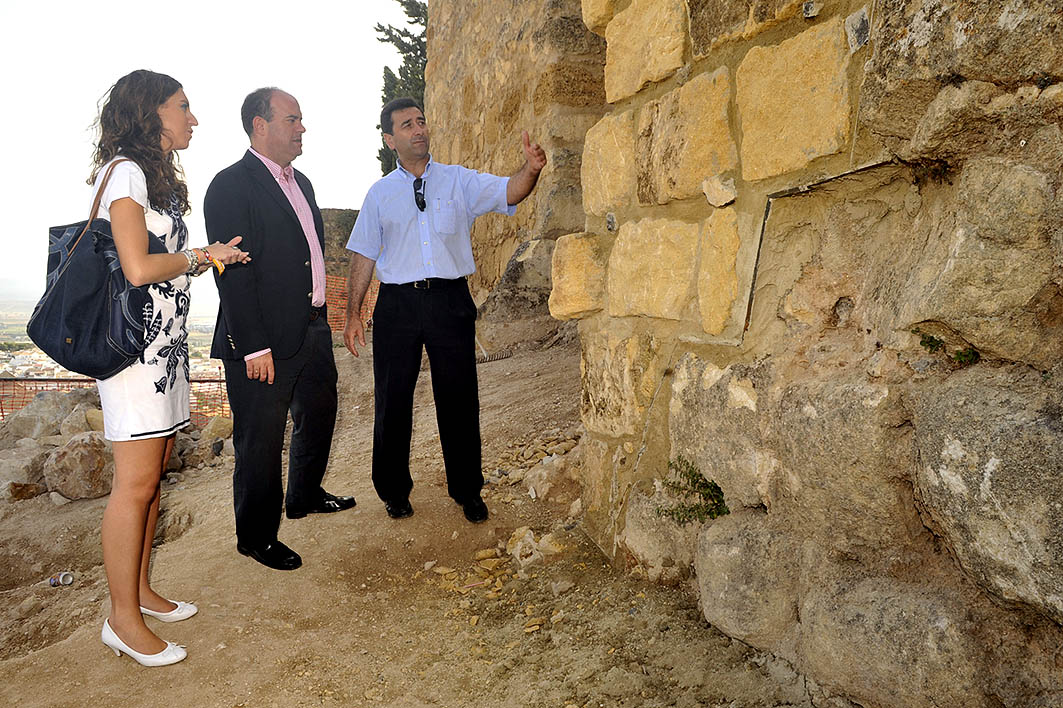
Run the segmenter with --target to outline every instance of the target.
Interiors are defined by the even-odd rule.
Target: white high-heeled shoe
[[[175,622],[187,619],[193,616],[198,612],[198,608],[193,604],[180,601],[174,601],[177,606],[174,610],[164,613],[151,610],[140,605],[141,613],[155,618],[164,622]]]
[[[109,620],[105,620],[101,634],[101,640],[107,646],[119,657],[123,652],[143,666],[164,666],[179,662],[186,658],[187,652],[182,646],[169,642],[164,650],[155,654],[144,654],[134,651],[122,641],[109,625]]]

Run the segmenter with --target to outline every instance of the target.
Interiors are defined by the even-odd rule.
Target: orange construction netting
[[[347,303],[347,278],[343,277],[326,275],[326,303],[328,307],[328,322],[334,333],[342,333],[346,320],[345,315]],[[367,291],[361,307],[361,318],[364,325],[368,326],[372,318],[379,290],[379,282],[374,276]]]
[[[69,391],[76,388],[95,387],[95,380],[87,378],[0,378],[0,423],[30,402],[41,391]],[[215,416],[231,416],[226,393],[224,379],[192,379],[190,399],[191,415],[193,424],[200,427]]]

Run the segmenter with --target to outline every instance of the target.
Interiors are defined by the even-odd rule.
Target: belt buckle
[[[431,285],[430,281],[427,279],[422,279],[424,280],[414,281],[412,286],[416,289],[429,289]]]

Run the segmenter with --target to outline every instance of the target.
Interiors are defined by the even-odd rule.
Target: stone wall
[[[1059,197],[1063,165],[1063,16],[1054,0],[821,0],[582,0],[584,25],[606,40],[601,116],[586,127],[578,182],[586,219],[557,241],[553,256],[552,315],[577,321],[582,345],[582,466],[584,525],[606,554],[657,580],[678,581],[693,574],[705,618],[730,635],[786,659],[834,696],[832,705],[893,708],[1063,705],[1057,655],[1063,639],[1063,330],[1063,212]],[[437,92],[478,81],[521,86],[543,75],[533,56],[495,51],[524,17],[544,17],[563,3],[535,0],[488,16],[456,2],[432,3],[429,24],[476,20],[475,34]],[[681,529],[656,517],[670,461],[682,455],[720,484],[731,512],[713,522]],[[484,129],[470,133],[478,151],[516,153]],[[587,41],[556,50],[590,63]],[[570,172],[539,194],[576,186]],[[498,244],[478,231],[480,255]],[[541,200],[527,219],[545,219]]]
[[[477,272],[469,281],[475,299],[480,303],[499,281],[519,244],[538,238],[552,239],[581,229],[584,222],[579,176],[584,135],[605,110],[603,83],[604,42],[583,25],[579,0],[549,0],[458,3],[451,0],[429,0],[428,53],[425,102],[434,158],[440,162],[462,164],[470,168],[501,175],[513,174],[524,162],[520,136],[523,129],[545,149],[549,160],[536,189],[512,217],[490,214],[478,219],[472,233]]]

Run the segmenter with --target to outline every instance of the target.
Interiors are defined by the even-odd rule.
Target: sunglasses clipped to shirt
[[[413,186],[415,203],[419,211],[423,212],[426,207],[426,202],[424,194],[424,180],[419,177],[414,179]]]

